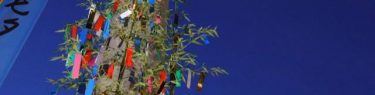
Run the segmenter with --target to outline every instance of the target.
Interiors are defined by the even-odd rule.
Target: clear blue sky
[[[191,51],[199,55],[199,60],[210,66],[221,66],[228,70],[230,76],[216,77],[209,77],[206,81],[203,92],[197,93],[195,87],[189,91],[184,87],[178,89],[178,95],[375,95],[375,0],[187,0],[186,10],[191,16],[192,21],[200,25],[210,25],[217,26],[221,37],[217,39],[211,39],[211,43],[207,46],[190,48]],[[62,62],[49,62],[50,58],[59,54],[54,51],[59,43],[63,42],[63,35],[53,32],[66,24],[87,16],[87,11],[75,5],[81,0],[49,0],[48,4],[45,9],[20,55],[0,90],[0,95],[48,95],[54,87],[47,83],[47,78],[57,78],[62,76],[61,72],[65,66]],[[71,95],[70,91],[64,91],[58,95]]]

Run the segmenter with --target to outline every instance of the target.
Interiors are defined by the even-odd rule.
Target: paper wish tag
[[[72,79],[76,79],[79,77],[80,69],[80,64],[81,66],[80,62],[81,64],[82,55],[80,53],[76,53],[75,56],[74,63],[72,71]]]
[[[115,0],[115,2],[113,4],[112,9],[112,13],[115,13],[117,10],[120,2],[118,1],[120,0]]]
[[[149,77],[147,80],[148,92],[151,93],[152,93],[153,85],[153,77]]]
[[[71,28],[71,37],[74,39],[78,38],[77,37],[78,26],[76,25],[72,25]]]
[[[101,30],[105,19],[106,18],[102,15],[101,14],[96,22],[94,30],[96,31],[96,35],[98,36],[102,36],[101,35],[102,30]]]
[[[112,63],[108,69],[107,73],[107,77],[111,79],[112,79],[114,69],[115,65]]]
[[[75,52],[74,51],[70,51],[68,54],[66,61],[66,62],[65,66],[68,67],[73,66],[73,62],[75,57]]]
[[[105,40],[109,38],[110,34],[110,26],[111,20],[112,19],[108,18],[107,19],[105,22],[104,30],[103,35],[103,39],[105,39]]]
[[[120,14],[120,18],[123,19],[130,16],[133,12],[132,10],[128,10]]]

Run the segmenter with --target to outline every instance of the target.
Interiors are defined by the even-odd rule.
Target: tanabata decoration
[[[85,95],[93,95],[93,93],[95,85],[95,80],[94,79],[90,79],[87,84],[85,92]]]
[[[82,55],[80,53],[76,53],[75,56],[74,63],[72,71],[72,79],[77,79],[79,76],[81,64]]]
[[[196,60],[196,55],[185,50],[192,45],[209,45],[209,37],[219,37],[215,27],[199,27],[192,23],[188,16],[179,6],[184,5],[179,1],[157,0],[106,0],[102,1],[94,0],[85,0],[81,5],[87,7],[88,11],[87,17],[66,25],[63,29],[58,31],[64,33],[64,41],[60,46],[59,50],[63,51],[64,55],[52,58],[55,60],[62,60],[66,67],[66,71],[64,71],[65,77],[56,80],[48,79],[52,84],[56,85],[60,88],[74,89],[78,94],[95,95],[175,95],[175,89],[183,89],[182,85],[186,84],[186,88],[190,89],[194,76],[199,76],[197,86],[198,91],[202,90],[205,79],[206,75],[210,74],[215,76],[218,75],[227,74],[227,72],[219,67],[208,68]],[[175,3],[173,7],[169,8],[169,3]],[[187,74],[187,80],[184,78]]]

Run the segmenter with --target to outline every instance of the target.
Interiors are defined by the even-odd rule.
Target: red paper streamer
[[[87,64],[92,58],[92,50],[88,49],[87,49],[85,54],[84,57],[84,62],[83,60],[84,64],[88,65]]]
[[[100,31],[103,25],[105,18],[104,16],[100,15],[95,25],[95,31],[98,31],[96,32]]]
[[[126,51],[126,57],[125,61],[126,59],[125,63],[126,61],[125,66],[128,68],[133,68],[133,64],[132,57],[133,52],[131,51],[133,51],[132,48],[127,48]]]
[[[77,29],[78,29],[77,25],[72,25],[71,30],[71,35],[73,39],[76,39],[77,35]]]
[[[108,67],[107,76],[108,78],[112,78],[114,69],[114,64],[111,64],[109,68]]]
[[[119,0],[116,0],[113,5],[112,9],[112,13],[115,13],[117,11],[119,3]]]

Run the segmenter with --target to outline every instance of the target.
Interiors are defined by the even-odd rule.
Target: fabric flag
[[[81,62],[82,56],[80,53],[76,53],[75,56],[74,63],[72,71],[72,79],[77,79],[79,76]]]
[[[22,48],[33,28],[45,6],[48,1],[49,0],[0,0],[3,4],[0,4],[0,54],[0,86],[1,86],[8,73],[12,67],[18,55],[22,49]],[[27,2],[29,3],[24,3]]]
[[[95,84],[95,80],[94,79],[90,79],[87,84],[85,92],[85,95],[92,95],[92,94],[94,90]]]

